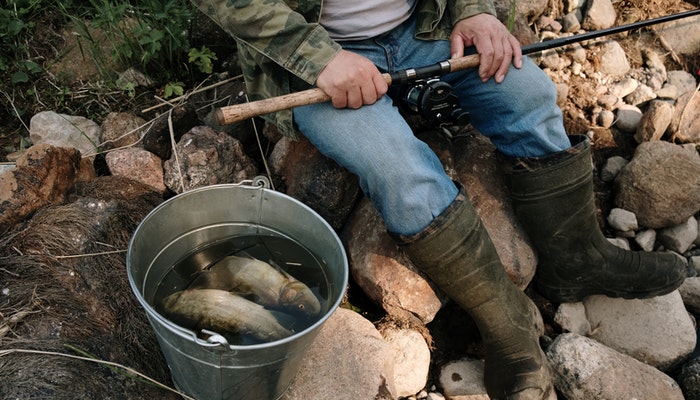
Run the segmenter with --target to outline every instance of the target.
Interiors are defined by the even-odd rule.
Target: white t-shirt
[[[357,1],[347,0],[324,0],[320,22],[334,40],[360,40],[373,37],[389,31],[399,25],[410,17],[417,0],[361,0]]]

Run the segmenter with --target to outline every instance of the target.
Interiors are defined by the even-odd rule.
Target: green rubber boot
[[[537,251],[539,260],[536,276],[537,287],[550,301],[558,303],[580,301],[587,296],[597,294],[623,298],[647,298],[669,293],[679,287],[686,277],[686,266],[681,258],[671,253],[627,251],[612,244],[603,236],[597,221],[597,211],[593,194],[592,167],[589,140],[584,136],[571,136],[572,148],[548,157],[533,159],[516,159],[510,178],[510,187],[515,211],[525,230]]]
[[[539,338],[543,332],[543,323],[538,310],[528,297],[516,287],[506,274],[493,244],[475,210],[462,190],[451,206],[423,231],[411,237],[394,237],[418,269],[422,271],[454,301],[471,315],[480,331],[485,351],[485,385],[490,399],[535,400],[547,399],[554,395],[551,373],[546,358],[539,345]]]

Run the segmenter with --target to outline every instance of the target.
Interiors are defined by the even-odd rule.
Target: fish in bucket
[[[348,262],[343,245],[332,227],[308,206],[282,193],[269,189],[266,178],[257,178],[250,183],[214,185],[185,192],[164,202],[147,215],[135,231],[127,252],[127,269],[130,285],[154,329],[177,390],[197,399],[279,399],[291,384],[306,352],[324,323],[341,303],[348,281]]]

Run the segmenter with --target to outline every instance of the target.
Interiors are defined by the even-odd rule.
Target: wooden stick
[[[319,88],[315,88],[302,91],[262,100],[234,105],[218,108],[215,112],[217,122],[221,125],[225,125],[234,123],[257,116],[301,106],[329,101],[330,97]],[[478,53],[448,61],[450,68],[449,72],[453,72],[469,68],[478,66],[479,62],[479,58]],[[386,73],[382,75],[390,86],[392,83],[392,78],[390,74]]]
[[[225,125],[234,123],[260,115],[279,111],[305,105],[314,104],[330,100],[329,96],[319,88],[310,89],[262,100],[244,103],[218,108],[215,112],[217,122],[221,125]]]

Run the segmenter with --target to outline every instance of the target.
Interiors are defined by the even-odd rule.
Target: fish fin
[[[290,273],[283,269],[275,260],[271,259],[267,263],[273,267],[273,268],[279,272],[289,280],[292,281],[297,281],[297,279],[293,277]]]
[[[292,304],[301,296],[301,292],[296,288],[296,281],[289,282],[281,287],[279,294],[279,299],[282,304]]]

